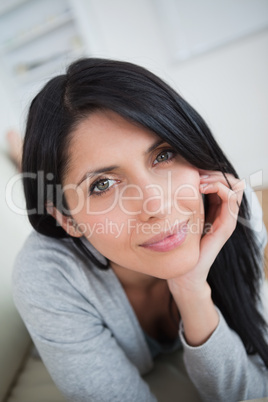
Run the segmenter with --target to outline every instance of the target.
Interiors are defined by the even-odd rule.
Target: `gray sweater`
[[[112,269],[105,271],[100,270],[75,247],[70,239],[54,239],[32,232],[16,260],[13,277],[14,301],[40,354],[54,381],[67,399],[72,401],[133,402],[157,401],[142,376],[153,368],[153,360],[142,329],[122,287]],[[268,371],[259,357],[255,355],[247,355],[242,342],[238,335],[228,327],[219,310],[220,320],[218,326],[209,339],[202,346],[192,347],[187,344],[183,335],[183,324],[181,324],[179,334],[184,351],[184,360],[189,375],[199,392],[203,400],[217,402],[224,401],[229,402],[268,396]],[[258,235],[262,246],[266,243],[266,233],[263,229]],[[85,243],[98,258],[104,258],[84,239]],[[254,226],[261,217],[260,208],[257,205]]]

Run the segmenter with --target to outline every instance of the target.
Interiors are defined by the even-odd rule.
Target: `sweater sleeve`
[[[257,354],[253,355],[248,355],[240,338],[236,332],[230,329],[218,308],[219,324],[211,336],[203,345],[196,347],[192,347],[188,345],[183,334],[183,324],[180,325],[180,336],[184,349],[184,361],[189,375],[204,401],[211,402],[232,402],[264,397],[268,396],[268,370],[261,359]],[[262,211],[256,196],[249,186],[246,191],[246,195],[252,212],[249,224],[255,233],[256,239],[263,252],[267,241],[267,233],[264,225],[262,221]],[[267,318],[267,312],[265,313],[262,306],[260,306],[261,311]],[[263,266],[263,260],[259,263]]]
[[[117,342],[93,303],[89,303],[69,281],[64,275],[64,270],[59,267],[59,257],[56,262],[50,261],[48,271],[45,265],[39,266],[39,261],[34,269],[28,267],[34,265],[28,257],[25,262],[19,257],[13,274],[14,301],[39,352],[42,359],[55,383],[67,400],[79,402],[104,402],[117,401],[134,402],[132,401],[151,402],[156,401],[148,386],[142,378],[137,368],[133,365]],[[63,256],[62,263],[68,265],[68,256]]]
[[[180,336],[184,349],[184,361],[190,377],[200,394],[203,400],[209,402],[232,402],[268,396],[268,371],[260,357],[256,355],[248,355],[240,338],[235,331],[231,330],[228,326],[220,311],[218,311],[220,319],[217,327],[209,339],[203,345],[196,347],[192,347],[186,343],[183,333],[183,325],[180,326]]]

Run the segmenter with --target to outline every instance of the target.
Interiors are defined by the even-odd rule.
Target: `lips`
[[[187,236],[188,228],[188,221],[185,221],[173,226],[170,230],[162,232],[155,236],[154,236],[147,241],[141,244],[140,246],[149,249],[156,251],[163,251],[161,252],[169,251],[177,247],[183,243]]]

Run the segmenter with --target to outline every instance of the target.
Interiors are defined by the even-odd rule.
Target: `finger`
[[[240,205],[245,187],[245,182],[244,180],[236,179],[233,175],[229,174],[226,174],[227,178],[231,186],[231,189],[238,195],[238,199],[239,205]],[[200,183],[203,184],[212,184],[215,182],[220,182],[229,188],[230,188],[228,183],[227,182],[225,177],[221,174],[217,174],[212,173],[214,174],[208,175],[200,176]]]
[[[231,174],[223,174],[222,172],[214,171],[207,171],[206,174],[201,174],[200,176],[200,180],[202,181],[211,180],[209,181],[218,180],[222,182],[222,183],[226,183],[228,186],[229,182],[231,185],[236,183],[237,182],[241,180],[236,178]]]
[[[237,193],[241,192],[240,196],[242,197],[243,192],[245,188],[245,180],[236,179],[232,176],[227,178],[229,182],[228,184],[224,176],[210,175],[212,176],[205,177],[201,177],[200,180],[200,184],[212,184],[217,182],[221,182],[223,184],[228,188],[231,188],[233,191]],[[229,185],[230,182],[231,187]]]
[[[215,174],[222,175],[223,173],[221,171],[217,170],[210,170],[202,169],[198,169],[198,170],[201,176],[202,175],[206,175]]]
[[[217,194],[221,201],[221,205],[218,206],[219,212],[216,219],[213,224],[215,230],[220,226],[224,229],[228,229],[231,234],[236,225],[238,212],[239,212],[238,197],[237,193],[232,190],[221,182],[215,182],[207,185],[201,184],[200,187],[200,192],[204,194]]]
[[[226,184],[221,182],[222,181],[215,181],[217,182],[208,183],[204,183],[200,184],[200,192],[204,194],[217,194],[223,203],[227,203],[229,202],[236,203],[234,202],[238,200],[238,193],[235,191],[226,186]]]
[[[208,177],[213,175],[216,176],[220,177],[224,177],[223,172],[214,170],[210,170],[198,169],[200,177]]]

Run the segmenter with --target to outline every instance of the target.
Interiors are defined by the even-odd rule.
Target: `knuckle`
[[[229,202],[235,203],[237,200],[237,195],[235,191],[234,193],[234,191],[230,189],[228,194]]]

